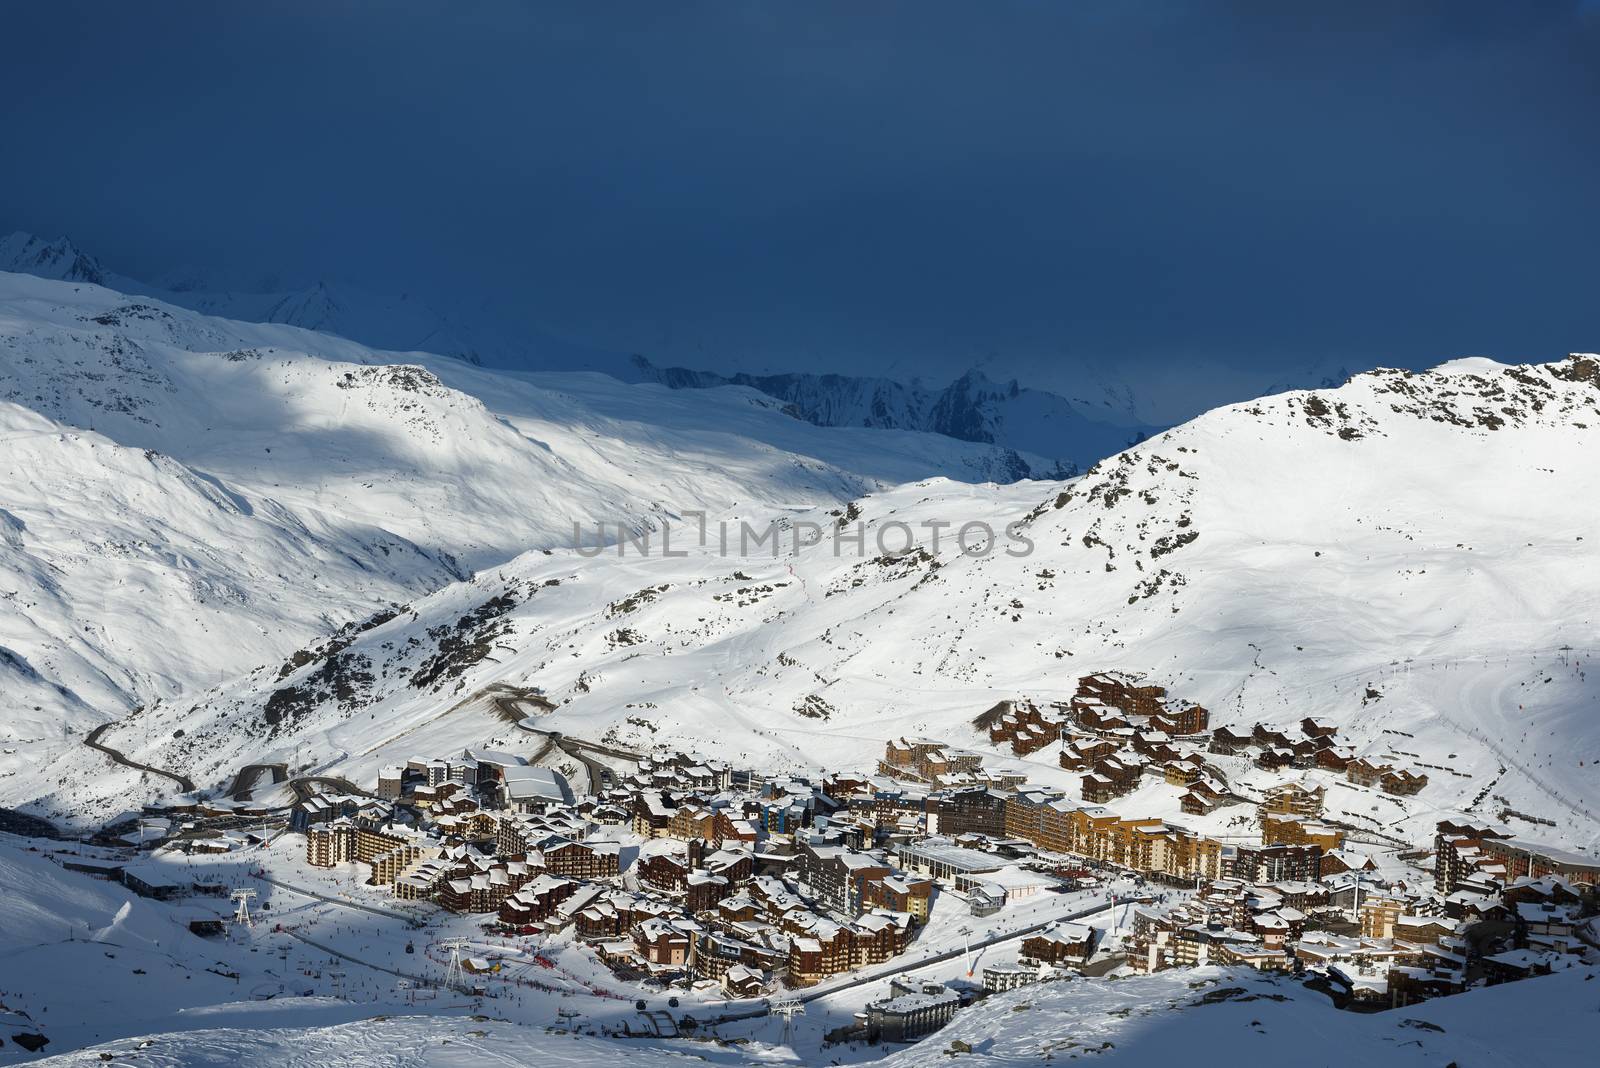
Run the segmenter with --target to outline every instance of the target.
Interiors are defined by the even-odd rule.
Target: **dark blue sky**
[[[1045,385],[1079,363],[1142,370],[1205,360],[1259,375],[1319,362],[1420,364],[1465,353],[1544,358],[1600,341],[1600,3],[1100,3],[912,0],[902,3],[452,3],[8,3],[0,75],[0,228],[69,235],[119,271],[146,277],[186,264],[217,265],[245,278],[344,278],[457,306],[464,301],[602,345],[699,366],[952,373],[977,361]]]

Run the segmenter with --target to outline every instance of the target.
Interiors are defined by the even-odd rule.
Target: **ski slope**
[[[330,632],[532,550],[549,550],[653,528],[689,510],[831,504],[931,474],[981,480],[1013,470],[1016,458],[1003,450],[910,432],[824,429],[803,423],[748,388],[678,393],[592,374],[509,376],[441,357],[377,352],[352,341],[285,325],[239,323],[112,292],[69,272],[68,281],[0,273],[0,596],[0,682],[15,704],[0,724],[0,805],[35,802],[59,815],[70,801],[51,802],[41,769],[94,727],[158,702],[187,699]],[[120,791],[127,777],[111,770],[105,786]]]
[[[621,551],[532,553],[425,598],[371,631],[314,648],[305,667],[267,664],[193,705],[169,705],[133,716],[111,735],[156,766],[189,770],[197,782],[224,782],[239,763],[270,757],[336,766],[360,781],[425,745],[518,744],[522,731],[461,701],[493,683],[537,687],[559,706],[538,725],[648,748],[657,739],[759,764],[806,769],[870,767],[886,738],[925,733],[980,752],[987,746],[971,720],[1001,698],[1065,699],[1081,674],[1114,667],[1141,672],[1214,710],[1214,724],[1332,719],[1360,754],[1427,770],[1430,785],[1414,799],[1335,788],[1356,823],[1414,839],[1427,838],[1441,812],[1493,819],[1506,808],[1542,821],[1529,836],[1584,846],[1600,841],[1595,610],[1600,601],[1600,566],[1587,531],[1600,481],[1583,448],[1600,428],[1594,360],[1574,360],[1528,369],[1466,361],[1423,375],[1377,372],[1330,392],[1291,394],[1220,410],[1102,463],[1074,484],[983,486],[925,481],[870,495],[852,507],[781,513],[786,531],[862,523],[867,553],[832,542],[735,557],[679,528],[673,556]],[[948,531],[973,518],[1014,529],[1033,551],[964,556]],[[1077,786],[1046,751],[1018,764],[1041,780]],[[371,678],[343,697],[323,698],[324,679],[351,672]],[[928,532],[934,522],[951,524],[936,551]],[[756,522],[771,514],[750,508],[723,515]],[[902,553],[908,532],[922,543]]]

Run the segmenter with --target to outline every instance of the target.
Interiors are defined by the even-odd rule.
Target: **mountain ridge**
[[[721,556],[714,536],[682,558],[631,552],[530,554],[433,594],[352,642],[313,646],[299,668],[267,664],[195,705],[148,710],[117,729],[123,745],[155,765],[190,770],[198,782],[224,782],[238,764],[312,751],[360,782],[413,748],[513,743],[504,721],[460,706],[491,683],[537,688],[557,706],[541,726],[646,748],[657,734],[776,770],[859,769],[889,737],[926,734],[1075,793],[1077,773],[995,752],[971,720],[1000,699],[1063,701],[1083,673],[1110,668],[1140,673],[1213,710],[1213,724],[1326,718],[1364,755],[1388,759],[1396,732],[1436,772],[1416,799],[1362,791],[1329,815],[1417,837],[1441,811],[1472,818],[1489,780],[1510,807],[1550,820],[1549,837],[1587,847],[1600,839],[1600,787],[1572,757],[1600,757],[1600,678],[1590,682],[1600,564],[1584,536],[1600,478],[1580,457],[1600,427],[1600,358],[1579,355],[1554,364],[1513,366],[1463,359],[1426,373],[1379,369],[1335,390],[1296,392],[1220,409],[1107,459],[1070,483],[966,486],[933,480],[870,494],[848,507],[777,514],[778,543],[814,523],[824,541],[797,550]],[[1227,817],[1179,816],[1177,788],[1153,782],[1112,809],[1214,829]],[[967,555],[948,532],[974,519],[1015,532],[1032,550]],[[335,697],[321,688],[329,673],[369,679]],[[865,548],[840,551],[831,531],[854,535],[857,522]],[[1263,787],[1272,777],[1243,764],[1230,772]],[[757,525],[774,514],[750,508],[729,517]]]
[[[425,594],[520,554],[649,532],[687,511],[834,503],[936,473],[983,480],[1014,477],[1019,458],[1005,450],[906,432],[823,430],[783,415],[771,399],[743,388],[689,395],[592,374],[506,375],[444,357],[379,352],[353,341],[281,324],[249,324],[211,317],[89,283],[0,272],[0,440],[6,443],[0,503],[0,683],[19,703],[0,728],[0,796],[12,797],[46,755],[77,748],[81,733],[144,705],[185,698],[347,622]]]
[[[1084,406],[1047,391],[1022,388],[1016,379],[997,384],[975,368],[941,388],[880,377],[795,373],[780,374],[720,373],[677,367],[658,367],[638,354],[632,361],[642,376],[675,389],[704,389],[731,386],[752,387],[785,403],[795,416],[820,426],[913,429],[974,442],[992,443],[1056,459],[1053,468],[1033,473],[1040,478],[1067,478],[1106,454],[1135,443],[1160,428],[1132,421],[1125,423],[1106,422],[1087,415]]]
[[[251,292],[216,287],[191,271],[166,284],[140,281],[111,271],[64,236],[50,242],[20,231],[0,239],[0,268],[51,279],[95,284],[213,315],[249,322],[278,323],[346,337],[385,351],[434,353],[504,370],[588,370],[607,374],[627,382],[655,381],[675,389],[738,385],[759,390],[787,404],[795,416],[819,426],[909,430],[936,433],[964,441],[1001,446],[1022,454],[1048,458],[1044,463],[1016,464],[1017,477],[1063,477],[1156,429],[1108,403],[1091,412],[1090,405],[1043,391],[990,382],[978,369],[937,390],[892,379],[809,374],[729,375],[657,367],[642,356],[624,357],[521,330],[514,336],[481,322],[471,323],[404,295],[393,297],[321,281],[287,292]]]

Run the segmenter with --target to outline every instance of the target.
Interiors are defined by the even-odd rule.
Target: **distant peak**
[[[50,242],[26,232],[16,231],[0,239],[0,269],[57,280],[83,282],[99,285],[105,282],[106,272],[96,259],[78,249],[69,237],[63,236]]]

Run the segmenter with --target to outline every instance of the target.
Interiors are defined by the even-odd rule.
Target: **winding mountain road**
[[[116,724],[106,723],[97,727],[84,737],[83,744],[104,754],[115,763],[169,779],[178,784],[184,793],[192,793],[195,789],[194,783],[186,776],[155,767],[132,760],[119,751],[99,741],[105,732]]]
[[[288,767],[285,763],[248,764],[239,769],[226,792],[226,796],[237,801],[250,801],[262,774],[270,774],[270,784],[283,783],[288,777]]]
[[[557,731],[543,729],[530,725],[531,715],[522,706],[529,698],[525,692],[508,691],[490,694],[491,702],[498,713],[522,730],[544,737],[547,741],[534,760],[541,759],[552,745],[584,766],[589,780],[589,793],[599,795],[615,780],[615,771],[591,754],[637,763],[643,759],[642,754],[619,748],[590,742],[569,736]],[[536,702],[548,709],[549,703],[540,694]]]

